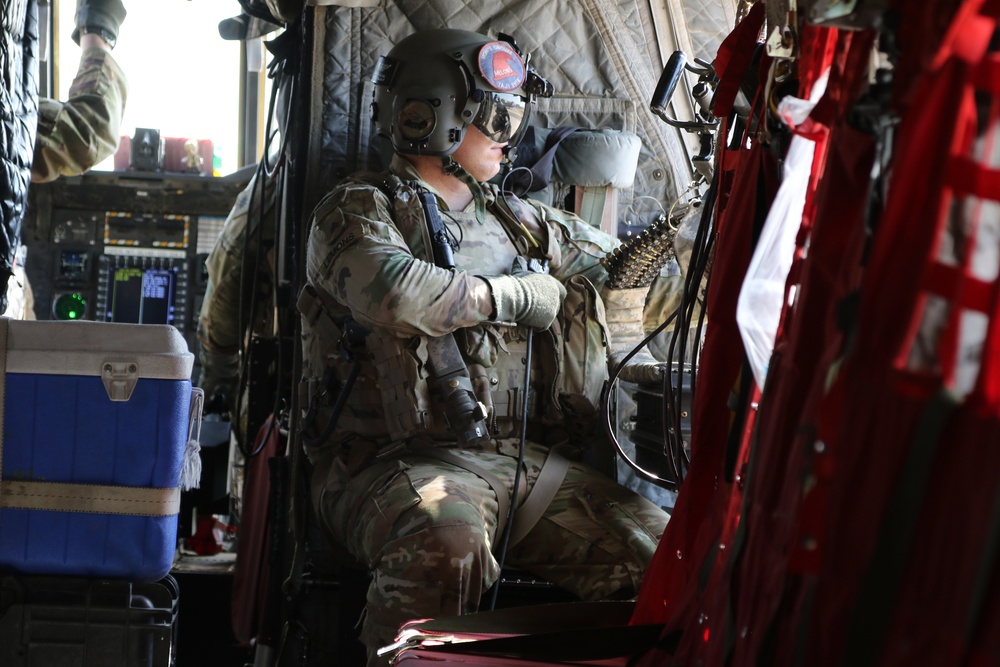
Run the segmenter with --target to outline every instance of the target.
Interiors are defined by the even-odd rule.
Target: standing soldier
[[[81,174],[113,154],[118,145],[120,125],[127,95],[126,77],[110,54],[126,12],[120,0],[78,0],[73,38],[83,50],[77,73],[66,101],[38,97],[38,38],[37,3],[33,0],[1,0],[3,8],[3,30],[0,36],[0,69],[3,73],[2,120],[5,126],[0,134],[0,200],[0,284],[6,285],[15,268],[15,258],[19,249],[21,225],[26,207],[29,182],[49,182],[61,176]],[[9,303],[4,289],[0,296],[0,314],[6,312]]]

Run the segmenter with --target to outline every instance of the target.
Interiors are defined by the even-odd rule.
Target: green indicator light
[[[56,301],[54,307],[54,313],[57,319],[62,320],[75,320],[80,318],[86,313],[86,301],[79,293],[69,293],[61,295]]]

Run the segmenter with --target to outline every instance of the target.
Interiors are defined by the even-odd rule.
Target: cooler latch
[[[105,361],[102,371],[102,380],[110,400],[116,402],[124,402],[130,399],[138,378],[138,365],[133,361]]]

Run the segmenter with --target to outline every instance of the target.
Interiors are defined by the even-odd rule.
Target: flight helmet
[[[372,78],[375,87],[372,114],[377,133],[389,138],[396,153],[448,156],[457,149],[469,124],[474,125],[495,142],[515,146],[525,131],[536,96],[551,96],[553,88],[532,69],[512,38],[501,33],[496,41],[476,32],[454,29],[436,29],[413,34],[403,39],[379,60]]]

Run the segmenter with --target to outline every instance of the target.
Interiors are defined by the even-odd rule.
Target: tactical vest
[[[529,419],[543,424],[571,421],[582,427],[596,415],[602,390],[607,377],[606,352],[607,336],[603,305],[595,287],[584,276],[575,276],[564,282],[568,293],[561,312],[549,330],[536,334]],[[405,338],[372,330],[368,335],[365,344],[377,374],[385,421],[392,443],[419,436],[437,440],[453,439],[446,422],[441,397],[437,395],[430,373],[426,337],[416,336]],[[526,346],[526,330],[484,323],[454,332],[456,340],[470,371],[476,396],[488,408],[490,435],[497,438],[516,437],[523,411]],[[360,179],[380,188],[392,202],[395,223],[413,255],[431,262],[430,238],[423,208],[417,196],[419,190],[390,174],[365,174]],[[510,259],[534,246],[519,240],[520,228],[509,209],[498,204],[489,207],[511,240]],[[304,314],[317,312],[317,305],[333,297],[321,293],[299,305]],[[469,214],[450,212],[451,217]],[[305,318],[316,322],[315,315]]]
[[[0,169],[0,226],[0,280],[6,285],[19,243],[22,222],[26,209],[37,124],[38,102],[38,29],[36,0],[2,0],[3,4],[0,64],[5,91],[2,118],[4,129],[0,134],[0,159],[4,163]]]

